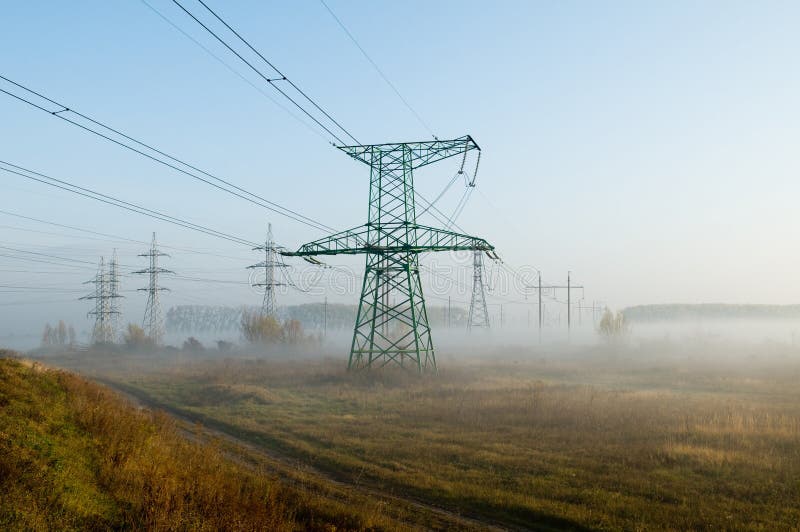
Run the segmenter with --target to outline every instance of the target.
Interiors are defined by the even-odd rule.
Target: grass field
[[[348,374],[340,361],[298,361],[232,360],[183,363],[156,372],[124,373],[105,372],[124,387],[235,436],[295,458],[352,483],[428,501],[449,509],[505,526],[527,528],[620,529],[797,530],[800,514],[800,354],[767,348],[709,356],[706,348],[675,349],[657,358],[645,350],[593,350],[563,354],[541,352],[446,363],[435,378],[388,372],[376,375]]]
[[[208,438],[199,429],[188,434],[169,416],[136,408],[114,392],[68,372],[52,370],[35,363],[0,357],[0,530],[288,530],[376,530],[413,529],[401,508],[388,513],[375,501],[318,482],[298,470],[277,476],[273,467],[254,454]]]

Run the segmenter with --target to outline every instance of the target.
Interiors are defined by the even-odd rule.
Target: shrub
[[[130,349],[142,349],[153,346],[152,340],[146,334],[143,328],[135,324],[130,323],[127,328],[127,332],[124,333],[123,338],[126,346]]]
[[[607,308],[602,317],[598,326],[598,333],[609,341],[620,341],[626,337],[629,331],[628,325],[622,312],[618,312],[615,314]]]
[[[282,329],[280,323],[273,316],[262,316],[256,313],[247,312],[243,312],[241,325],[244,337],[248,342],[256,344],[257,343],[267,344],[279,342],[282,338]]]

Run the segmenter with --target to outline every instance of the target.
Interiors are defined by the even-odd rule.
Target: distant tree
[[[41,346],[45,347],[54,345],[54,331],[50,324],[46,323],[42,333],[41,342]]]
[[[183,350],[186,351],[195,353],[204,351],[206,349],[200,341],[193,337],[189,337],[183,344]]]
[[[616,342],[624,339],[627,335],[629,331],[628,325],[622,312],[613,313],[610,309],[606,309],[601,318],[598,328],[598,333],[607,340]]]
[[[152,341],[146,334],[143,328],[135,324],[129,323],[127,329],[127,330],[123,335],[124,342],[129,349],[140,349],[153,345]]]
[[[300,343],[303,339],[303,329],[300,320],[290,319],[284,322],[282,329],[282,338],[286,343],[293,344]]]
[[[255,344],[259,343],[266,344],[279,342],[282,338],[282,329],[280,324],[273,316],[262,316],[253,312],[244,312],[242,315],[241,327],[243,335],[248,342]]]
[[[60,320],[58,324],[56,333],[57,337],[57,341],[58,345],[63,346],[67,345],[67,340],[68,336],[67,327],[64,321]]]
[[[233,350],[234,345],[230,342],[222,340],[218,340],[217,343],[217,347],[220,352],[229,352]]]

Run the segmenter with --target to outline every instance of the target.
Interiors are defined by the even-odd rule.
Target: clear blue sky
[[[331,7],[440,138],[472,134],[483,149],[478,187],[459,222],[466,230],[489,239],[511,265],[541,267],[547,282],[563,282],[568,268],[587,287],[586,298],[606,301],[612,307],[655,302],[798,303],[796,234],[798,186],[800,6],[797,2],[348,2],[328,0]],[[0,37],[0,73],[239,184],[337,228],[353,227],[366,221],[367,169],[353,162],[226,69],[137,0],[102,1],[6,3]],[[259,242],[270,220],[279,242],[292,247],[320,236],[318,232],[242,202],[129,153],[0,95],[0,159],[94,188]],[[429,135],[380,78],[317,0],[290,2],[214,2],[210,3],[262,52],[365,143],[425,139]],[[0,209],[146,241],[153,230],[165,244],[214,251],[232,259],[174,251],[169,267],[191,276],[247,281],[243,266],[259,259],[246,249],[88,201],[3,173]],[[14,301],[69,300],[92,271],[0,257],[3,285],[58,287],[63,293],[2,293],[3,335],[23,320],[46,321],[64,316],[88,329],[85,302],[13,306]],[[138,266],[142,244],[88,240],[73,232],[0,215],[0,245],[92,261],[118,247],[122,263]],[[259,300],[245,287],[175,282],[171,304],[200,303],[240,304]],[[148,1],[244,74],[243,69],[168,0]],[[417,175],[416,185],[428,198],[435,196],[458,166],[453,162]],[[131,292],[126,303],[131,321],[139,320],[144,297]],[[440,203],[446,213],[455,206],[463,189],[454,187]],[[293,293],[287,303],[322,299]],[[125,289],[144,286],[144,280],[130,279]]]

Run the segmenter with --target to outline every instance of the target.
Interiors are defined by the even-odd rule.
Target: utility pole
[[[80,298],[82,300],[94,300],[95,304],[95,309],[86,315],[95,317],[95,323],[92,332],[92,344],[108,344],[114,342],[113,329],[112,320],[113,322],[114,311],[111,304],[112,299],[111,290],[109,284],[109,274],[105,269],[104,259],[101,257],[97,273],[94,279],[83,284],[94,284],[94,293]]]
[[[591,311],[593,325],[596,325],[597,314],[603,307],[599,306],[597,301],[592,301],[591,306],[587,306],[583,305],[583,299],[581,299],[577,306],[579,313],[579,320],[582,320],[582,313],[587,310]],[[578,322],[582,324],[582,321]]]
[[[161,291],[168,291],[169,289],[158,286],[158,280],[159,274],[171,274],[175,272],[158,267],[158,258],[164,256],[168,255],[158,250],[155,231],[152,235],[151,247],[149,251],[138,255],[141,257],[147,257],[149,260],[149,267],[145,269],[133,272],[135,274],[145,274],[149,275],[149,283],[147,287],[138,289],[138,290],[147,292],[147,301],[143,321],[143,328],[155,346],[162,344],[164,333],[164,328],[162,318],[159,295]]]
[[[447,329],[451,328],[452,324],[451,319],[451,296],[448,296],[447,317]]]
[[[324,309],[323,315],[324,313],[323,324],[323,336],[327,337],[327,328],[328,306],[328,302],[327,295],[324,300]]]
[[[285,252],[284,255],[299,256],[318,264],[319,255],[366,254],[365,272],[348,363],[348,369],[380,368],[392,364],[404,366],[408,363],[417,371],[436,370],[435,355],[419,270],[419,254],[428,252],[480,250],[490,253],[495,249],[484,239],[443,229],[418,224],[413,179],[413,170],[480,149],[470,135],[454,139],[368,145],[336,146],[349,156],[370,167],[368,220],[365,225],[331,235],[303,245],[296,252]]]
[[[484,280],[483,255],[481,250],[473,250],[473,280],[472,295],[469,312],[468,328],[477,327],[484,327],[489,328],[489,316],[486,302]]]
[[[567,280],[567,322],[568,332],[572,331],[571,330],[571,293],[570,278],[572,272],[568,271]]]
[[[543,314],[542,300],[542,296],[541,271],[537,270],[538,278],[538,340],[541,345],[542,336]]]
[[[539,315],[539,321],[540,337],[541,339],[542,317],[542,293],[544,289],[551,289],[553,290],[566,289],[567,293],[567,320],[568,332],[570,331],[571,325],[571,293],[572,289],[579,289],[583,292],[584,286],[580,285],[573,285],[571,281],[571,271],[568,271],[566,286],[549,285],[543,286],[541,282],[541,272],[538,272],[538,285],[534,287],[527,286],[538,291]]]
[[[275,291],[276,287],[286,285],[277,281],[276,268],[285,268],[286,266],[279,258],[279,253],[273,239],[271,224],[269,222],[268,227],[267,235],[264,246],[253,248],[254,251],[263,251],[265,255],[265,260],[261,262],[247,267],[249,269],[264,269],[264,282],[251,283],[251,287],[264,287],[264,294],[260,314],[261,317],[270,317],[277,318],[277,311]]]

